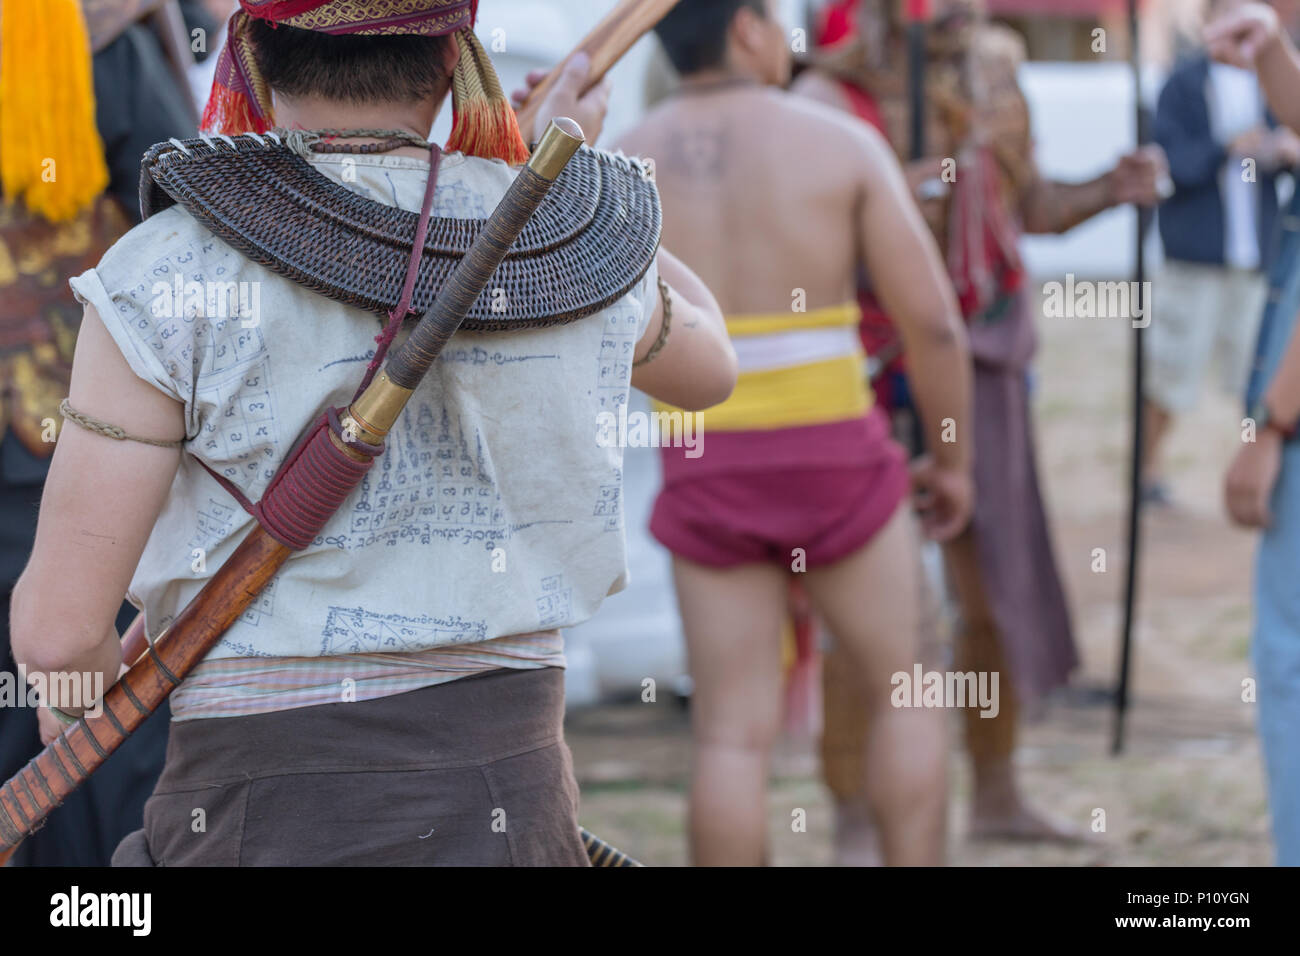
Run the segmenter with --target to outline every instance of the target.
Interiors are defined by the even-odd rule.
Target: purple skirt
[[[1037,344],[1028,295],[1018,292],[1001,319],[970,326],[975,386],[975,509],[972,523],[986,599],[995,620],[1020,701],[1029,704],[1068,681],[1079,660],[1064,589],[1058,573],[1048,523],[1038,481],[1029,392],[1026,370]]]

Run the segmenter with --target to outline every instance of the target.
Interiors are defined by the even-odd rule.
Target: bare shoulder
[[[853,144],[878,135],[870,124],[849,112],[795,92],[772,91],[772,101],[783,129],[808,134],[815,134],[829,145],[851,148]]]
[[[790,85],[790,91],[796,95],[845,112],[850,111],[850,105],[840,82],[823,70],[815,68],[804,70]]]
[[[652,108],[632,127],[624,131],[609,144],[608,149],[615,151],[620,151],[630,156],[645,156],[655,152],[669,123],[672,107],[670,101],[664,101]]]
[[[893,153],[885,139],[875,127],[855,115],[795,93],[775,94],[780,114],[778,121],[783,135],[803,137],[807,142],[816,144],[816,154],[835,160],[845,160],[870,175],[880,162],[892,161]]]

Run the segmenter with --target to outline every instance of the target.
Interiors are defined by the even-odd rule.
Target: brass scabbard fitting
[[[370,457],[348,446],[349,442],[358,441],[373,447],[380,446],[413,393],[411,389],[404,388],[392,382],[382,370],[363,393],[358,397],[341,417],[341,424],[346,437],[342,438],[331,432],[331,437],[337,447],[357,460],[366,460]]]
[[[567,117],[556,117],[550,122],[528,164],[528,168],[548,181],[554,181],[583,143],[585,139],[582,129],[575,121]]]

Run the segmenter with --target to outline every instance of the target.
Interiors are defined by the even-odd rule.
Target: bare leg
[[[867,718],[864,792],[879,826],[884,859],[889,865],[934,865],[943,862],[946,818],[945,718],[942,710],[895,708],[890,703],[892,674],[911,671],[921,654],[919,639],[920,570],[910,509],[903,505],[869,544],[838,563],[806,572],[807,591],[852,669]]]
[[[977,837],[1072,841],[1083,835],[1031,809],[1023,800],[1016,780],[1013,760],[1018,714],[1015,689],[1005,660],[997,628],[983,595],[973,532],[968,531],[947,546],[945,554],[962,611],[955,642],[955,669],[999,674],[999,713],[993,718],[980,717],[979,708],[967,708],[963,713],[966,732],[966,746],[971,757],[974,777],[971,835]]]
[[[1143,481],[1148,484],[1157,482],[1163,477],[1159,457],[1159,450],[1172,422],[1172,415],[1159,405],[1148,400],[1144,402],[1143,449]]]
[[[781,632],[786,613],[788,572],[775,566],[747,565],[731,569],[715,569],[678,558],[674,560],[674,578],[688,649],[693,684],[692,715],[694,741],[689,819],[692,860],[697,865],[763,865],[766,857],[766,790],[770,750],[780,730],[782,701]]]
[[[880,866],[883,862],[876,823],[864,791],[866,748],[869,719],[866,706],[852,678],[852,663],[833,643],[823,661],[823,730],[821,744],[823,775],[835,802],[834,863],[839,866]],[[919,659],[927,671],[945,667],[943,612],[940,596],[921,567],[920,580],[922,593]]]
[[[837,646],[832,646],[823,660],[823,730],[820,749],[824,778],[835,802],[834,862],[839,866],[877,866],[883,863],[878,835],[870,805],[865,795],[867,734],[869,716],[853,673],[853,661]]]

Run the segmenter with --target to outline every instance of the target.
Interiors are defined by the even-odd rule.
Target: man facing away
[[[387,451],[314,541],[291,555],[270,586],[175,692],[168,760],[139,830],[117,848],[117,865],[586,864],[576,821],[577,791],[563,734],[562,628],[590,617],[627,574],[619,508],[622,450],[597,444],[598,416],[633,384],[686,408],[701,408],[725,398],[735,381],[735,360],[715,304],[696,279],[663,251],[614,303],[585,319],[517,332],[459,332],[419,386],[387,439]],[[326,408],[348,403],[375,348],[376,316],[298,285],[225,244],[177,204],[133,229],[72,286],[86,306],[68,398],[79,422],[111,423],[130,437],[120,441],[78,426],[62,430],[45,490],[35,548],[12,601],[14,651],[31,673],[84,672],[116,680],[123,650],[112,621],[123,592],[145,611],[147,633],[155,639],[246,534],[252,522],[240,502],[258,500],[295,440]],[[419,212],[432,175],[431,151],[422,143],[450,89],[500,90],[471,27],[474,4],[460,0],[244,0],[229,29],[232,62],[219,69],[210,114],[271,119],[280,130],[324,131],[330,150],[305,155],[315,173],[345,187],[350,217],[395,206]],[[432,221],[484,219],[518,173],[509,161],[527,151],[504,97],[486,101],[477,139],[437,160]],[[167,299],[167,286],[220,277],[222,286],[259,290],[256,314],[216,312]],[[601,106],[574,99],[583,77],[569,77],[541,114],[571,113],[596,136]],[[600,158],[609,177],[637,174],[627,161]],[[472,120],[456,101],[456,131]],[[45,740],[59,726],[42,712]],[[535,316],[548,317],[545,288]]]
[[[619,143],[627,153],[653,160],[664,206],[665,238],[718,297],[742,370],[733,398],[700,417],[706,452],[693,460],[677,448],[663,447],[664,485],[652,513],[651,532],[673,553],[676,590],[690,655],[694,741],[690,810],[691,846],[697,864],[755,865],[765,861],[765,785],[770,751],[781,724],[781,638],[790,573],[795,571],[838,644],[871,718],[862,784],[882,825],[884,857],[891,864],[934,864],[943,858],[946,798],[943,712],[890,707],[892,677],[918,662],[919,566],[908,507],[908,468],[867,392],[854,295],[856,270],[865,266],[897,320],[915,372],[917,398],[934,455],[915,472],[918,497],[929,533],[947,539],[965,527],[970,507],[969,362],[958,309],[933,241],[911,200],[897,164],[881,137],[845,116],[782,91],[791,69],[787,33],[769,0],[685,0],[662,21],[657,32],[682,82],[679,90]]]

